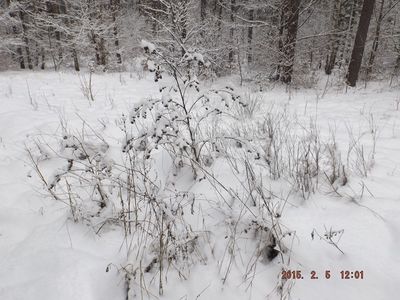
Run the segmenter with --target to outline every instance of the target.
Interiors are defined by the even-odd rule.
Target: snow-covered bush
[[[204,68],[206,64],[202,55],[194,51],[188,51],[178,60],[166,56],[163,52],[150,42],[142,41],[141,45],[147,55],[146,61],[147,69],[154,74],[154,80],[158,82],[163,79],[163,73],[168,76],[160,86],[161,97],[147,100],[134,106],[130,114],[130,123],[136,127],[139,121],[141,127],[140,140],[128,139],[126,149],[148,145],[152,148],[164,147],[170,154],[178,169],[189,164],[192,168],[194,178],[198,177],[198,165],[210,165],[215,148],[216,137],[205,134],[212,124],[217,124],[224,114],[229,114],[230,106],[239,106],[243,108],[247,106],[234,91],[231,87],[203,92],[200,91],[198,76]],[[146,118],[151,120],[149,125],[144,125]],[[172,78],[172,82],[167,82]]]
[[[45,188],[54,199],[63,202],[69,206],[71,210],[71,216],[75,222],[82,221],[91,223],[91,219],[97,217],[103,218],[108,218],[113,207],[112,199],[115,185],[113,175],[114,162],[108,154],[109,146],[105,140],[93,134],[75,135],[64,131],[58,142],[57,149],[54,149],[47,144],[36,143],[37,148],[36,155],[32,148],[28,149],[31,160]],[[42,159],[47,160],[51,159],[57,167],[45,174],[45,167],[41,168]]]

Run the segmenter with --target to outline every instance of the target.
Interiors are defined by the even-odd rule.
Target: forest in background
[[[140,40],[145,39],[153,42],[170,57],[178,60],[191,53],[202,53],[207,66],[202,73],[207,76],[220,76],[239,73],[241,80],[278,81],[310,87],[315,84],[320,73],[335,74],[352,86],[359,80],[367,81],[373,79],[392,79],[400,74],[400,1],[385,0],[187,0],[4,0],[0,3],[0,69],[28,69],[35,70],[72,68],[78,71],[87,67],[100,71],[118,71],[147,68],[141,64],[141,53]]]
[[[58,300],[213,299],[243,300],[338,299],[395,299],[399,284],[400,212],[400,92],[400,0],[51,0],[0,0],[0,129],[0,291],[0,299]]]

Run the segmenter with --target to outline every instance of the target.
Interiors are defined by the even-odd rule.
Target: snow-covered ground
[[[123,274],[117,270],[127,264],[128,247],[122,230],[112,227],[97,235],[91,226],[71,221],[69,207],[45,195],[29,160],[26,149],[36,139],[60,134],[60,119],[71,128],[81,128],[83,120],[96,128],[104,124],[114,124],[123,114],[128,115],[133,105],[147,97],[158,96],[158,86],[149,78],[140,80],[128,73],[93,75],[94,103],[85,98],[81,89],[82,78],[73,73],[35,72],[2,72],[0,79],[0,299],[58,300],[125,299],[126,290]],[[347,91],[331,87],[324,93],[323,88],[314,90],[294,90],[289,94],[279,87],[262,92],[253,92],[260,97],[262,105],[261,112],[274,105],[277,109],[297,116],[299,123],[308,124],[311,116],[316,121],[322,136],[329,138],[329,131],[334,131],[338,146],[346,153],[349,143],[349,132],[365,144],[365,157],[369,154],[374,133],[376,138],[376,151],[366,178],[354,173],[350,174],[346,185],[339,191],[341,197],[327,192],[327,185],[304,201],[297,193],[290,193],[290,198],[282,213],[281,222],[286,229],[296,234],[285,241],[290,253],[286,253],[285,266],[294,271],[300,270],[304,278],[293,280],[284,286],[291,299],[397,299],[400,279],[400,154],[400,110],[398,106],[400,91],[383,84],[370,84],[366,89],[362,88]],[[163,299],[279,299],[274,289],[280,280],[282,263],[279,256],[269,263],[260,262],[254,272],[254,280],[243,280],[249,252],[245,248],[242,254],[239,250],[227,280],[222,282],[226,274],[217,255],[206,264],[195,264],[186,280],[171,276],[165,285]],[[341,271],[363,271],[363,279],[341,279]],[[331,230],[337,233],[337,248],[320,237]],[[219,214],[208,213],[211,220],[205,221],[218,227],[222,220],[212,219]],[[226,236],[217,230],[214,240],[223,242]],[[205,194],[200,182],[192,189]],[[215,85],[225,86],[226,79],[218,81]],[[314,270],[319,279],[310,279]],[[239,91],[249,93],[250,89],[243,87]],[[330,270],[330,279],[325,278],[325,272]]]

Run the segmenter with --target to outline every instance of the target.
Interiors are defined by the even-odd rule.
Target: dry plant
[[[82,93],[84,96],[89,102],[90,104],[90,101],[95,101],[94,95],[93,92],[93,86],[92,79],[94,72],[94,63],[92,62],[90,62],[88,66],[89,71],[88,80],[85,76],[85,75],[79,73],[78,75],[80,82],[80,86]]]
[[[344,252],[339,248],[338,244],[340,241],[344,233],[344,230],[333,230],[332,227],[328,230],[325,226],[325,232],[323,235],[319,234],[317,230],[315,228],[311,233],[311,237],[313,240],[316,234],[321,240],[322,240],[326,242],[331,245],[344,255]]]

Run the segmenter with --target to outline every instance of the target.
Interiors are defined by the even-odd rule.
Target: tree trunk
[[[286,24],[285,18],[286,4],[284,1],[280,12],[279,30],[278,47],[278,51],[279,59],[278,64],[276,68],[276,72],[274,80],[279,80],[279,78],[281,74],[284,61],[284,32]]]
[[[190,1],[186,0],[182,2],[182,4],[183,6],[181,11],[180,12],[181,16],[180,23],[178,27],[178,33],[180,29],[180,31],[181,45],[185,45],[187,41],[187,36],[188,16],[189,10],[188,8],[189,2]],[[181,52],[182,57],[185,55],[186,51],[185,47],[182,47]]]
[[[99,43],[98,47],[99,51],[100,59],[100,64],[104,66],[106,66],[107,62],[107,55],[105,46],[105,42],[104,38],[101,37]]]
[[[118,31],[117,22],[117,15],[120,8],[120,1],[118,0],[110,0],[111,10],[112,10],[113,28],[114,40],[114,44],[116,48],[116,55],[117,63],[120,64],[122,63],[122,59],[119,47]]]
[[[55,45],[55,51],[57,54],[58,58],[57,59],[54,53],[51,54],[53,59],[54,65],[56,71],[59,67],[63,59],[63,52],[61,38],[61,34],[60,30],[57,29],[57,27],[51,26],[49,28],[49,43],[51,38],[52,34],[54,34],[56,40]],[[63,9],[62,5],[60,3],[47,1],[46,4],[46,9],[48,14],[52,17],[56,19],[60,18],[61,13],[61,9]]]
[[[231,65],[233,63],[234,53],[234,39],[235,27],[234,29],[235,23],[234,25],[235,19],[235,14],[236,4],[236,0],[231,0],[230,5],[231,6],[230,9],[231,9],[230,18],[231,23],[230,26],[230,43],[231,43],[228,56],[228,60]]]
[[[72,54],[73,58],[74,66],[75,71],[79,72],[80,71],[80,67],[78,57],[77,52],[74,46],[72,49]]]
[[[28,64],[28,68],[32,71],[33,67],[31,55],[29,45],[29,40],[27,36],[27,28],[25,20],[25,15],[20,9],[19,14],[22,26],[22,30],[23,40],[25,44],[25,48],[26,56]]]
[[[348,70],[346,83],[352,87],[356,86],[357,81],[361,65],[364,52],[366,39],[375,2],[375,0],[364,0],[355,40],[352,53]]]
[[[280,77],[281,81],[286,84],[291,83],[293,71],[295,54],[295,50],[297,35],[299,14],[300,0],[285,0],[289,2],[287,3],[288,17],[286,18],[287,22],[287,37],[283,48],[284,60],[284,64],[282,69],[282,73]]]
[[[218,9],[217,24],[217,28],[219,35],[220,36],[221,36],[222,26],[222,13],[223,7],[222,5],[217,2],[219,1],[216,1],[216,6],[217,4],[218,3]]]
[[[200,5],[200,11],[201,25],[202,27],[200,33],[201,38],[204,38],[205,34],[205,27],[204,29],[205,24],[206,16],[207,0],[201,0]]]
[[[394,69],[393,75],[396,76],[399,74],[400,68],[400,52],[397,57]]]
[[[253,26],[251,23],[248,29],[248,45],[247,60],[250,65],[253,61],[253,49],[252,45],[253,35]],[[249,12],[249,20],[252,21],[254,20],[254,9],[250,9]]]
[[[357,15],[359,14],[361,4],[360,0],[354,0],[352,1],[343,3],[344,7],[343,9],[345,16],[349,16],[342,22],[347,22],[346,34],[341,40],[339,44],[340,46],[340,55],[338,63],[337,63],[340,69],[343,63],[345,65],[349,64],[351,52],[352,44],[353,37],[355,36],[354,28],[356,24]]]
[[[40,52],[38,50],[39,46],[37,41],[35,44],[36,51],[35,52],[35,67],[37,68],[39,65],[40,56]]]
[[[45,51],[43,47],[41,49],[41,62],[42,60],[41,65],[41,70],[44,70],[45,68]]]
[[[58,53],[58,62],[59,60],[58,64],[60,64],[61,63],[63,59],[63,55],[61,41],[61,32],[57,30],[55,32],[56,41],[57,41],[56,45],[57,43]]]
[[[340,40],[339,36],[341,21],[342,23],[341,16],[341,1],[343,0],[335,0],[334,7],[332,15],[333,27],[334,35],[332,36],[331,43],[331,50],[327,60],[327,63],[325,67],[325,71],[326,75],[330,75],[336,63],[336,60],[339,47]]]
[[[72,42],[71,50],[74,66],[75,71],[79,72],[80,71],[80,67],[78,55],[76,50],[76,46],[75,42]],[[73,22],[73,21],[70,20],[68,16],[69,8],[67,8],[67,3],[63,3],[66,4],[62,6],[64,15],[66,16],[65,21],[66,26],[69,28]],[[73,41],[74,40],[74,36],[72,34],[68,34],[67,37],[70,41]]]
[[[36,37],[35,46],[35,67],[38,68],[39,66],[40,57],[43,47],[40,47],[39,44],[38,40]],[[37,4],[36,1],[32,1],[33,7],[33,14],[36,15],[38,14]],[[39,35],[41,38],[40,34]],[[35,23],[35,21],[33,22]],[[37,24],[33,24],[35,25]]]
[[[90,34],[90,38],[91,42],[94,47],[95,53],[95,57],[96,65],[101,65],[101,60],[100,56],[99,43],[97,40],[97,34],[92,30]]]
[[[200,5],[200,14],[202,23],[204,26],[204,22],[206,18],[206,12],[207,4],[207,0],[201,0]]]
[[[19,46],[17,46],[16,50],[17,56],[16,60],[17,60],[21,69],[25,69],[25,63],[22,51],[22,48]],[[14,35],[18,35],[18,30],[17,26],[13,25],[12,28],[12,32]],[[16,19],[16,14],[13,12],[11,12],[10,15],[10,17]],[[10,5],[10,2],[7,2],[8,5]]]
[[[22,48],[21,47],[17,47],[17,51],[16,49],[18,59],[20,66],[21,69],[25,69],[26,67],[25,68],[25,63],[22,51]]]
[[[380,34],[381,26],[383,18],[383,11],[385,0],[381,0],[381,4],[377,21],[376,29],[375,31],[373,43],[371,52],[370,53],[369,59],[367,67],[366,74],[367,79],[368,79],[369,75],[372,71],[377,51],[379,46]]]

